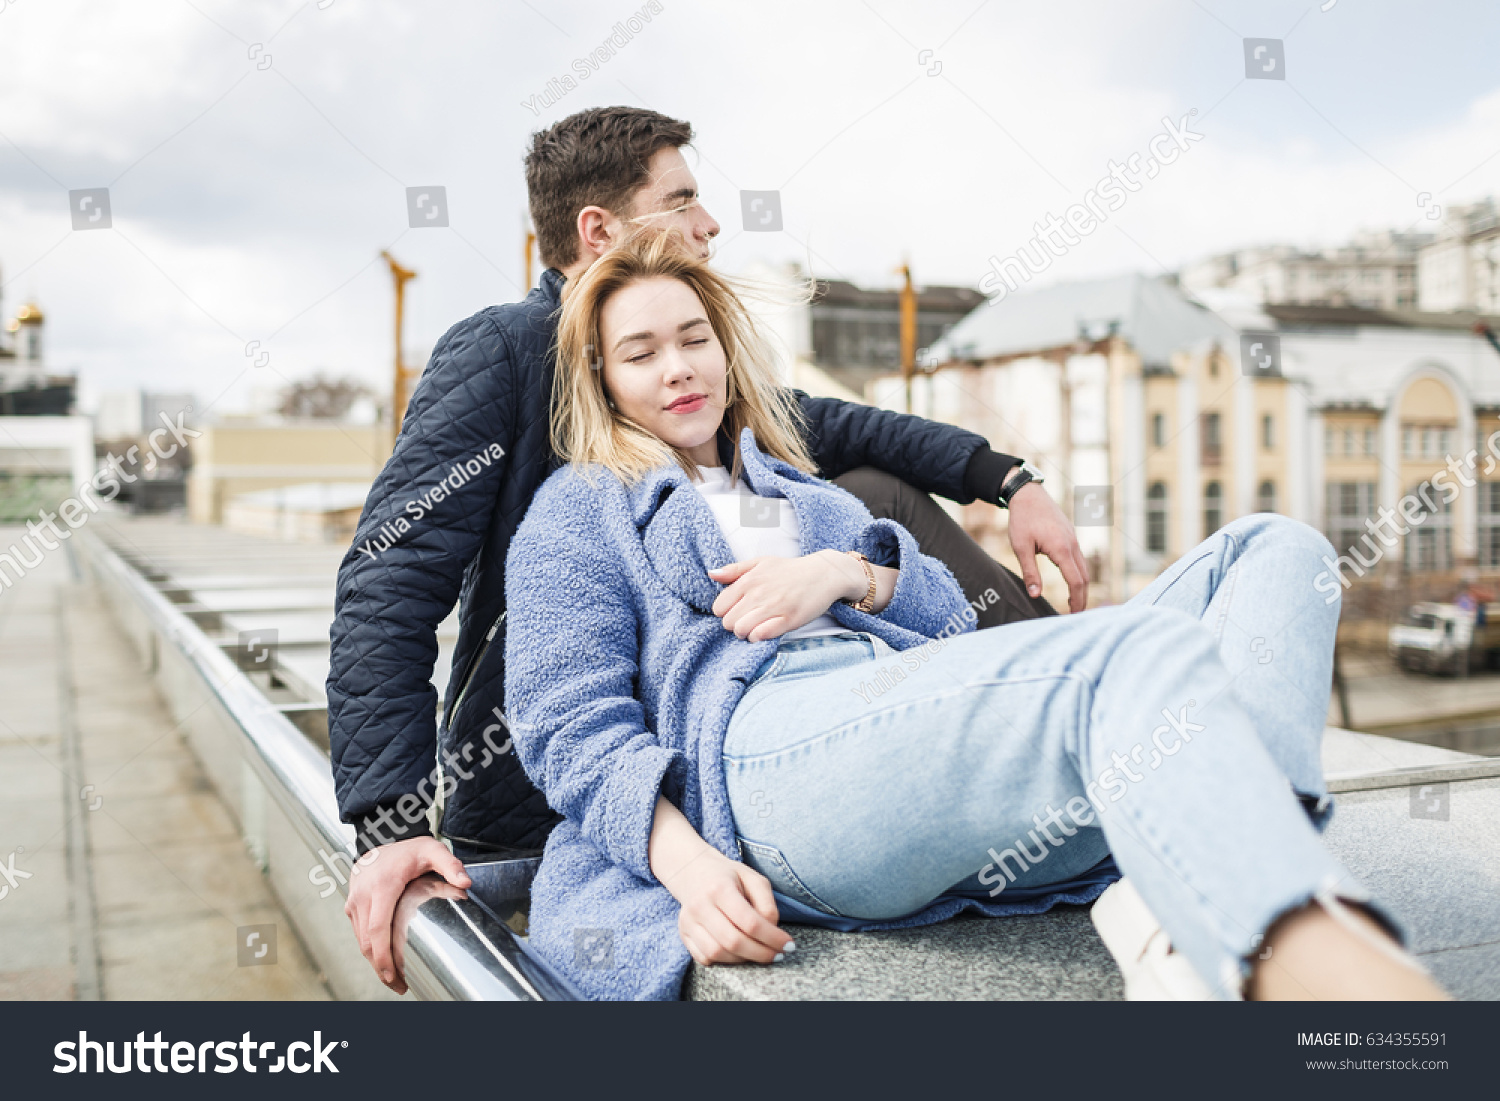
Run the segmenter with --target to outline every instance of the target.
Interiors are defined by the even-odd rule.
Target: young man
[[[328,713],[334,776],[342,817],[357,827],[359,851],[380,850],[352,879],[346,907],[363,952],[388,986],[406,990],[390,949],[396,902],[412,880],[433,871],[458,888],[470,886],[460,859],[537,853],[557,818],[515,760],[503,712],[504,563],[511,539],[539,485],[558,463],[548,444],[553,347],[561,289],[642,222],[674,226],[706,256],[720,227],[699,203],[697,184],[680,150],[693,138],[690,125],[650,111],[618,107],[582,111],[535,135],[526,165],[529,200],[545,270],[538,287],[518,304],[488,308],[453,327],[438,343],[408,407],[394,452],[372,489],[353,543],[339,570],[328,687]],[[1087,573],[1072,527],[1018,459],[996,453],[976,434],[910,416],[799,394],[815,461],[880,516],[893,516],[913,531],[924,551],[948,563],[971,599],[993,588],[1001,600],[981,599],[980,627],[1052,612],[1040,598],[1039,552],[1058,564],[1069,584],[1071,611],[1083,608]],[[1023,568],[1025,585],[983,553],[926,494],[935,492],[964,503],[977,499],[1008,505],[1010,538]],[[460,629],[441,722],[431,677],[438,650],[435,629],[459,601]],[[443,804],[440,827],[455,852],[430,835],[426,813],[435,799]]]

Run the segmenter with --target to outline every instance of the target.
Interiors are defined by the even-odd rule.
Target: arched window
[[[1207,484],[1204,491],[1204,536],[1207,537],[1217,531],[1223,525],[1223,498],[1221,484],[1215,480]]]
[[[1257,510],[1261,512],[1277,512],[1276,484],[1270,480],[1264,480],[1259,487],[1257,497]]]
[[[1411,516],[1402,508],[1402,515],[1412,521],[1410,531],[1406,534],[1404,552],[1406,570],[1410,572],[1444,572],[1453,569],[1452,534],[1452,509],[1443,490],[1432,486],[1430,482],[1424,482],[1408,494],[1417,504],[1417,517]]]
[[[1167,546],[1168,516],[1168,495],[1166,485],[1159,481],[1153,483],[1149,488],[1147,496],[1146,519],[1146,540],[1148,553],[1166,554]]]

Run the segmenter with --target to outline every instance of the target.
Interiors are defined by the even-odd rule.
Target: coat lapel
[[[648,559],[664,585],[698,613],[712,614],[712,604],[724,587],[710,579],[707,571],[736,560],[713,511],[676,463],[655,470],[627,490],[632,516]],[[759,496],[787,498],[798,515],[802,554],[825,547],[852,548],[859,532],[871,518],[857,499],[777,459],[766,457],[758,448],[748,427],[738,440],[746,482]]]

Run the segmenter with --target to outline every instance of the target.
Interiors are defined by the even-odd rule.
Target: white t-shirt
[[[693,484],[709,504],[737,561],[763,556],[802,557],[798,519],[790,501],[777,497],[759,497],[741,481],[731,483],[729,470],[723,467],[697,466],[701,481]],[[850,630],[825,613],[804,626],[783,635],[782,640],[840,633]]]

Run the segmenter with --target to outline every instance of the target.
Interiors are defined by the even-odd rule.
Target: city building
[[[1163,280],[1131,276],[1060,284],[981,306],[940,341],[916,387],[912,411],[980,431],[997,449],[1026,457],[1044,469],[1048,489],[1074,519],[1101,601],[1121,601],[1143,588],[1165,566],[1230,519],[1263,510],[1288,514],[1326,532],[1343,558],[1333,564],[1328,586],[1394,577],[1451,586],[1464,577],[1500,573],[1500,467],[1500,413],[1500,353],[1472,330],[1474,315],[1257,303],[1231,291],[1205,292],[1200,303]],[[964,524],[993,553],[1007,558],[1003,512],[969,505]],[[899,376],[888,374],[868,390],[873,403],[900,410],[905,397]],[[1242,348],[1272,362],[1265,373],[1243,361]],[[1411,500],[1399,526],[1380,518]]]
[[[367,491],[390,454],[389,424],[382,422],[359,424],[317,419],[295,420],[261,417],[228,417],[199,429],[203,434],[193,441],[193,464],[187,479],[188,516],[195,522],[223,524],[227,502],[240,495],[313,483],[360,483]]]
[[[1233,290],[1255,302],[1327,306],[1351,305],[1377,309],[1416,309],[1418,302],[1418,255],[1434,239],[1433,234],[1381,230],[1358,234],[1345,246],[1327,250],[1306,250],[1287,245],[1247,248],[1212,256],[1184,267],[1179,276],[1181,287],[1190,294],[1217,289]]]
[[[1472,311],[1500,314],[1500,216],[1493,199],[1487,198],[1474,204],[1450,207],[1443,219],[1438,239],[1423,248],[1418,257],[1419,306],[1425,311]]]
[[[782,355],[785,382],[814,395],[861,401],[869,382],[900,367],[900,290],[863,288],[844,280],[808,279],[798,263],[779,266],[754,264],[745,271],[753,287],[763,288],[766,293],[748,295],[747,303]],[[919,358],[950,329],[985,299],[971,287],[935,286],[917,287],[917,346]]]
[[[45,359],[45,317],[39,305],[29,301],[4,326],[6,337],[0,344],[0,522],[25,521],[77,494],[95,472],[91,426],[88,418],[74,415],[76,376],[51,372]]]

